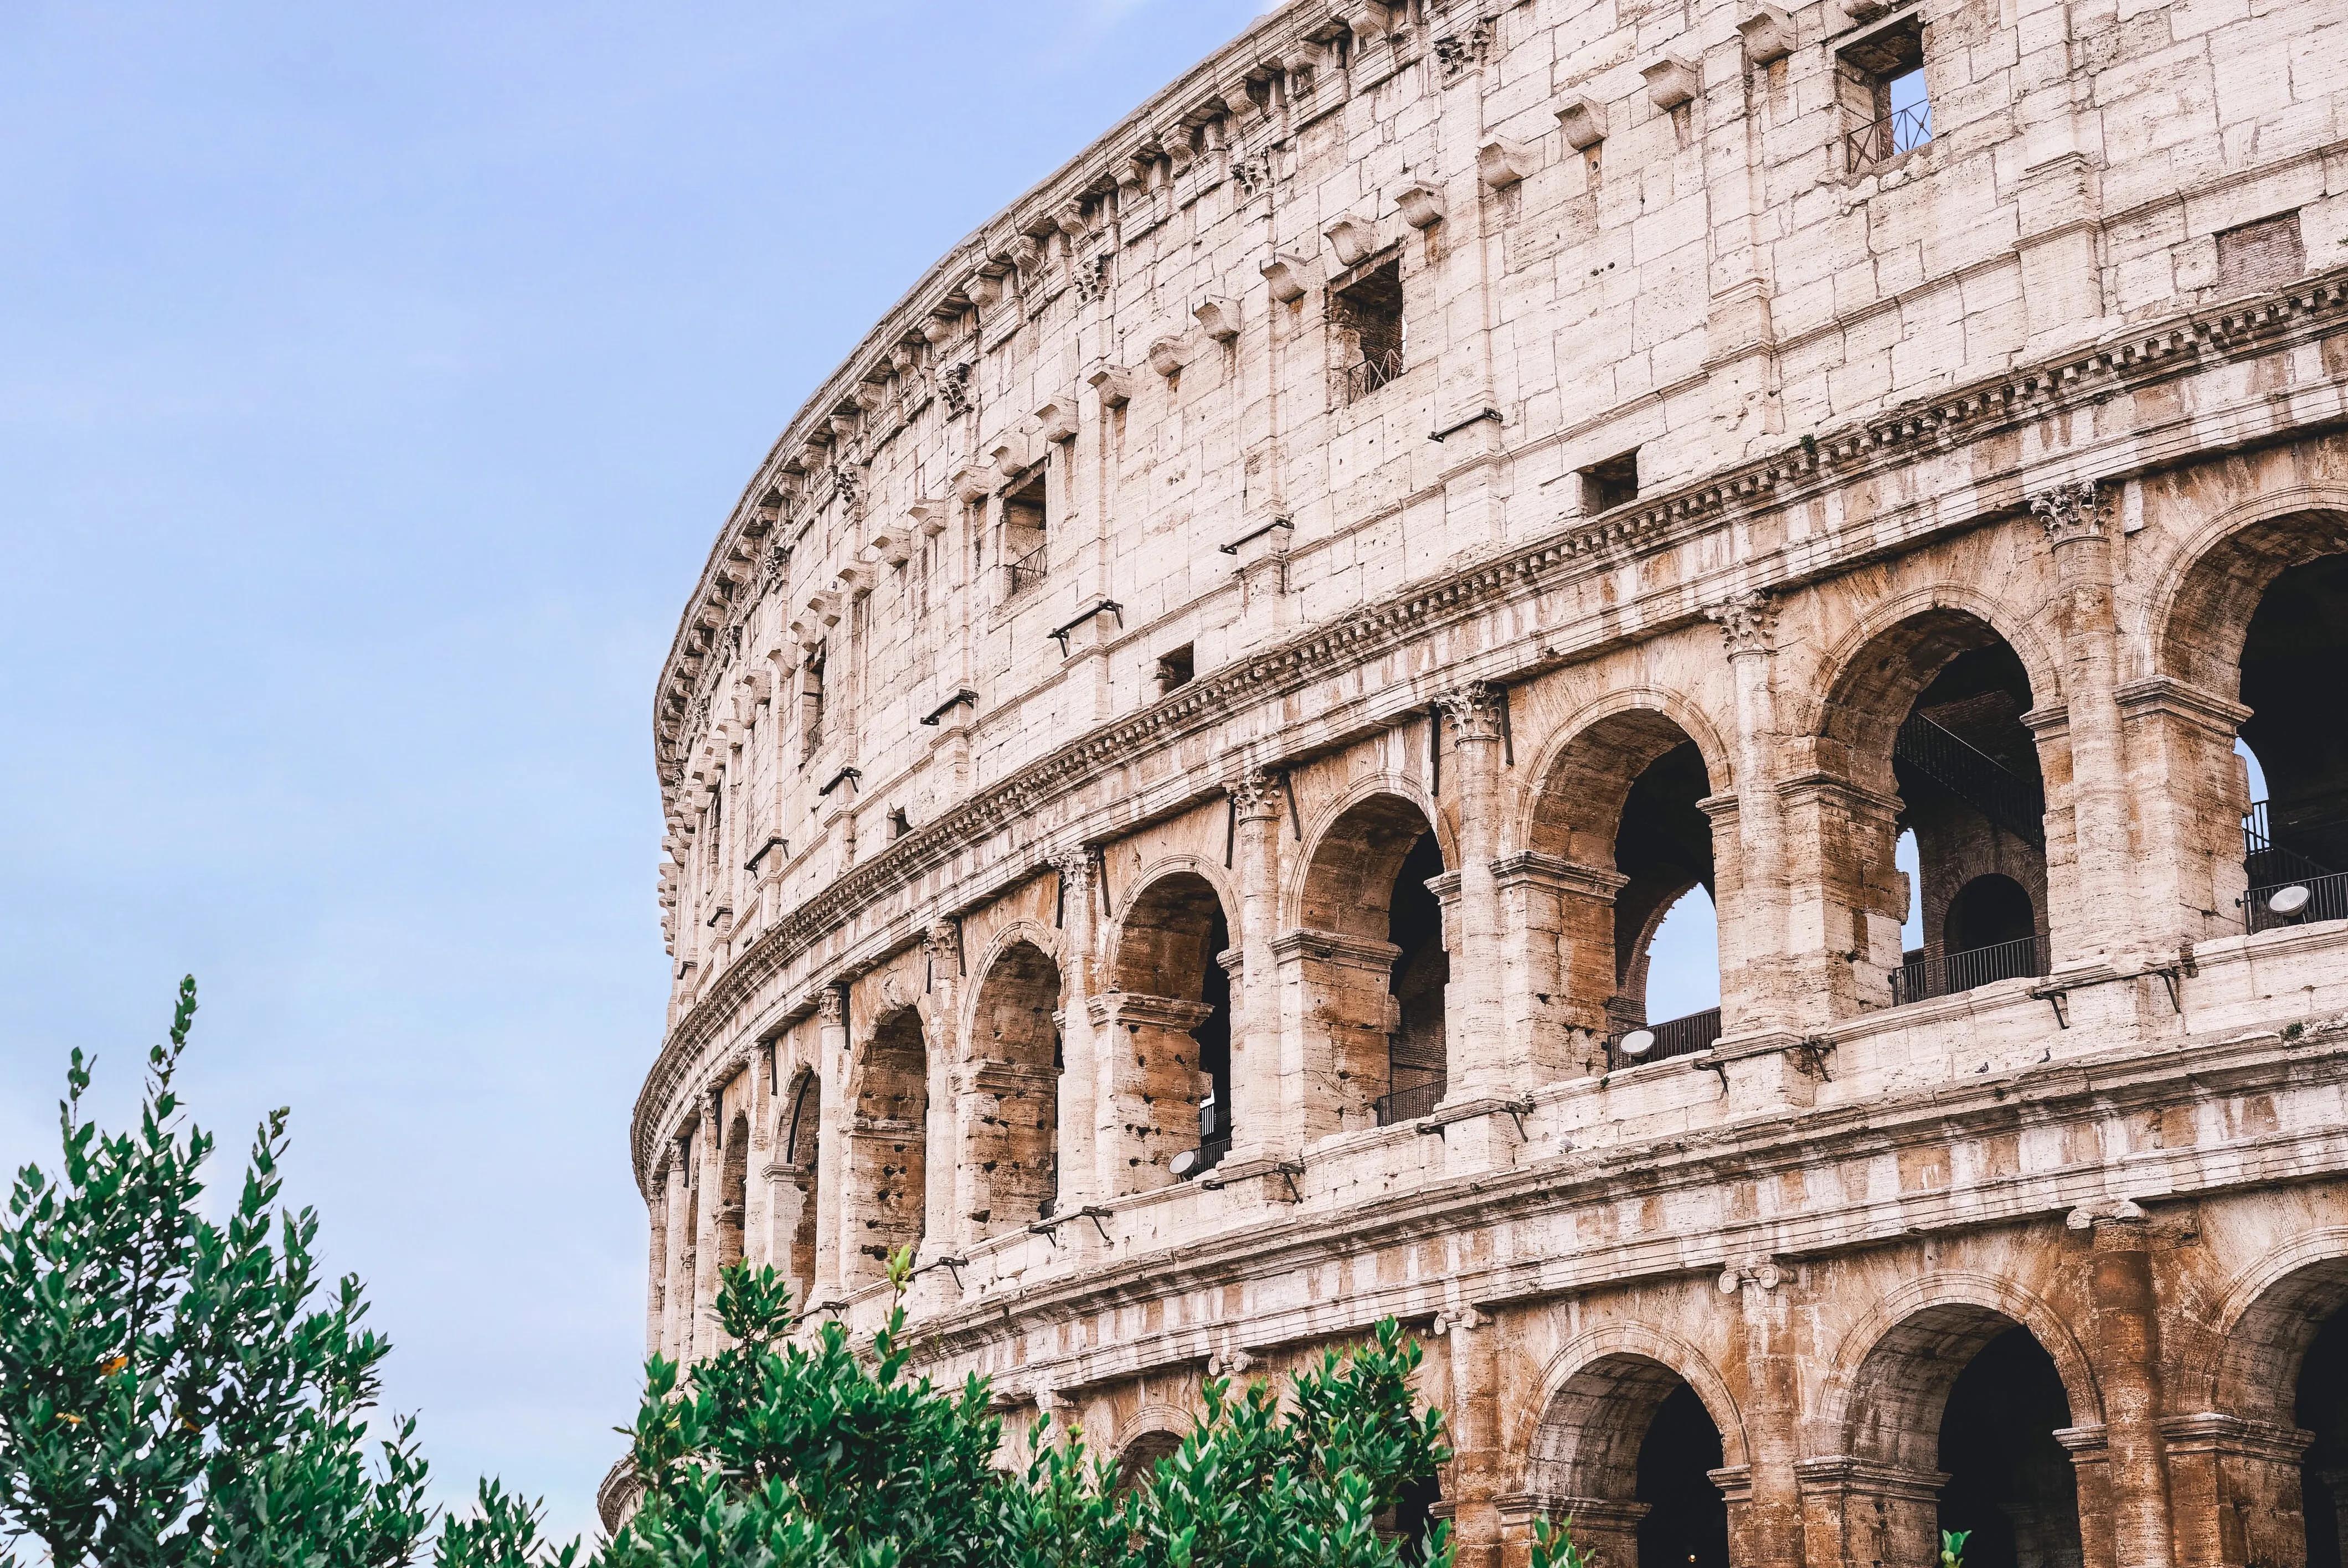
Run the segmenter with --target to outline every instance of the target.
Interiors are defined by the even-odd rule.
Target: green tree
[[[1447,1460],[1439,1413],[1416,1411],[1408,1384],[1422,1352],[1390,1319],[1348,1357],[1331,1352],[1293,1379],[1289,1409],[1268,1381],[1236,1391],[1221,1379],[1204,1384],[1205,1420],[1176,1452],[1121,1491],[1112,1465],[1086,1451],[1080,1430],[1040,1429],[1035,1456],[1022,1475],[994,1468],[1001,1434],[983,1378],[947,1393],[911,1374],[901,1302],[876,1337],[869,1360],[855,1354],[838,1322],[795,1338],[786,1292],[772,1270],[736,1265],[722,1276],[717,1309],[728,1346],[686,1372],[654,1358],[632,1451],[644,1498],[603,1559],[610,1568],[717,1568],[721,1563],[804,1568],[1402,1568],[1407,1546],[1378,1528],[1404,1489]],[[1451,1553],[1439,1525],[1420,1561],[1447,1568]],[[891,1279],[901,1290],[911,1260],[892,1259]]]
[[[55,1567],[371,1568],[412,1563],[433,1522],[412,1419],[395,1420],[381,1438],[368,1429],[388,1343],[363,1324],[367,1308],[355,1276],[324,1287],[315,1269],[316,1215],[279,1209],[288,1114],[273,1112],[256,1136],[232,1214],[215,1225],[199,1211],[212,1137],[185,1123],[173,1085],[197,1006],[193,979],[182,981],[169,1042],[151,1050],[137,1131],[103,1134],[82,1112],[91,1066],[75,1051],[60,1111],[61,1162],[54,1176],[31,1164],[16,1175],[0,1233],[0,1540],[37,1538]],[[497,1506],[466,1527],[460,1568],[499,1568],[497,1550],[534,1546],[532,1513],[495,1493]]]

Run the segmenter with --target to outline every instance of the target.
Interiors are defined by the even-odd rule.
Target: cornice
[[[1876,477],[2036,420],[2190,373],[2218,359],[2262,351],[2348,316],[2348,267],[2214,311],[2186,313],[2048,362],[1977,382],[1811,438],[1687,486],[1452,569],[1197,679],[1149,707],[1086,733],[986,787],[824,887],[757,937],[675,1023],[634,1106],[633,1143],[641,1186],[660,1110],[703,1046],[728,1027],[741,1003],[858,910],[904,889],[1110,769],[1229,723],[1234,714],[1282,701],[1303,686],[1501,605],[1684,542],[1737,515],[1797,504],[1852,480]],[[1809,560],[1798,570],[1783,557],[1747,564],[1746,587],[1774,591],[1849,569],[1856,562],[1841,556]],[[1519,667],[1478,671],[1486,679],[1520,680],[1565,661],[1554,651],[1527,644]],[[1005,885],[1041,868],[1037,861],[994,867],[988,886]],[[1221,792],[1221,783],[1201,776],[1194,796],[1201,802]],[[974,886],[957,890],[959,907],[986,895]],[[2025,505],[2018,474],[2007,511]]]

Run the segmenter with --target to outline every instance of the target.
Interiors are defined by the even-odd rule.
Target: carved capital
[[[1764,654],[1774,651],[1777,607],[1769,594],[1761,590],[1746,590],[1704,609],[1704,617],[1721,626],[1728,655],[1734,657],[1744,654]]]
[[[2063,483],[2032,494],[2027,498],[2030,510],[2039,518],[2051,545],[2057,547],[2078,540],[2102,538],[2106,531],[2108,508],[2095,480],[2080,480]]]
[[[1477,681],[1437,696],[1436,702],[1452,725],[1455,739],[1462,743],[1498,741],[1500,734],[1501,695],[1499,688],[1491,682]]]
[[[1051,863],[1059,878],[1064,896],[1080,896],[1089,890],[1095,873],[1095,856],[1089,848],[1078,847],[1062,852],[1053,856]]]
[[[829,1026],[844,1026],[847,1015],[845,988],[835,985],[826,985],[819,990],[817,998],[819,1017],[822,1024]]]
[[[938,968],[950,974],[959,974],[962,950],[961,932],[958,925],[951,920],[940,919],[930,926],[923,938],[924,954]]]
[[[1233,804],[1240,821],[1276,820],[1283,809],[1283,782],[1280,774],[1266,769],[1249,769],[1225,784],[1225,788]]]

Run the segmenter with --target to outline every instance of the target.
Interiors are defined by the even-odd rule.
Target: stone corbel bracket
[[[1352,267],[1370,254],[1376,247],[1375,228],[1350,216],[1341,218],[1325,228],[1323,232],[1337,255],[1341,267]]]
[[[1578,150],[1586,152],[1602,141],[1608,133],[1604,106],[1586,94],[1575,94],[1568,97],[1555,112],[1567,142]]]
[[[1313,265],[1309,258],[1289,253],[1279,253],[1262,263],[1260,270],[1274,300],[1282,304],[1292,303],[1303,298],[1313,285]]]
[[[1163,378],[1170,379],[1180,373],[1186,363],[1183,340],[1178,335],[1168,334],[1157,337],[1147,346],[1146,356],[1153,370]]]
[[[1497,138],[1482,146],[1478,154],[1477,168],[1479,179],[1485,187],[1496,191],[1504,190],[1521,182],[1536,168],[1536,153],[1523,144],[1504,138]]]
[[[1220,297],[1210,297],[1194,308],[1193,316],[1206,335],[1219,343],[1228,343],[1239,336],[1241,330],[1241,313],[1237,302]]]
[[[1660,109],[1670,112],[1692,102],[1700,90],[1700,77],[1695,65],[1684,56],[1667,55],[1641,69],[1651,101]]]
[[[1040,436],[1047,444],[1056,445],[1074,439],[1078,431],[1077,398],[1072,391],[1056,395],[1041,405],[1036,412]]]
[[[1405,221],[1414,229],[1424,231],[1431,229],[1443,221],[1445,215],[1444,195],[1439,186],[1423,179],[1414,179],[1395,191],[1394,200]]]
[[[1102,364],[1093,368],[1085,377],[1086,382],[1099,397],[1104,407],[1122,407],[1130,403],[1132,396],[1132,376],[1129,369],[1120,365]]]
[[[1790,15],[1776,5],[1764,5],[1737,24],[1746,62],[1751,67],[1762,67],[1790,56],[1796,46],[1796,29]]]

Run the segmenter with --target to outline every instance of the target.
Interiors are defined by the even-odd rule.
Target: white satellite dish
[[[2270,911],[2278,917],[2295,917],[2304,911],[2312,898],[2312,889],[2302,885],[2292,885],[2281,888],[2271,894],[2267,901]]]
[[[1624,1056],[1633,1059],[1643,1058],[1653,1050],[1656,1042],[1656,1037],[1651,1030],[1641,1029],[1630,1032],[1622,1038],[1619,1049]]]
[[[1182,1151],[1172,1157],[1169,1164],[1169,1171],[1178,1180],[1189,1178],[1198,1168],[1200,1157],[1196,1151]]]

